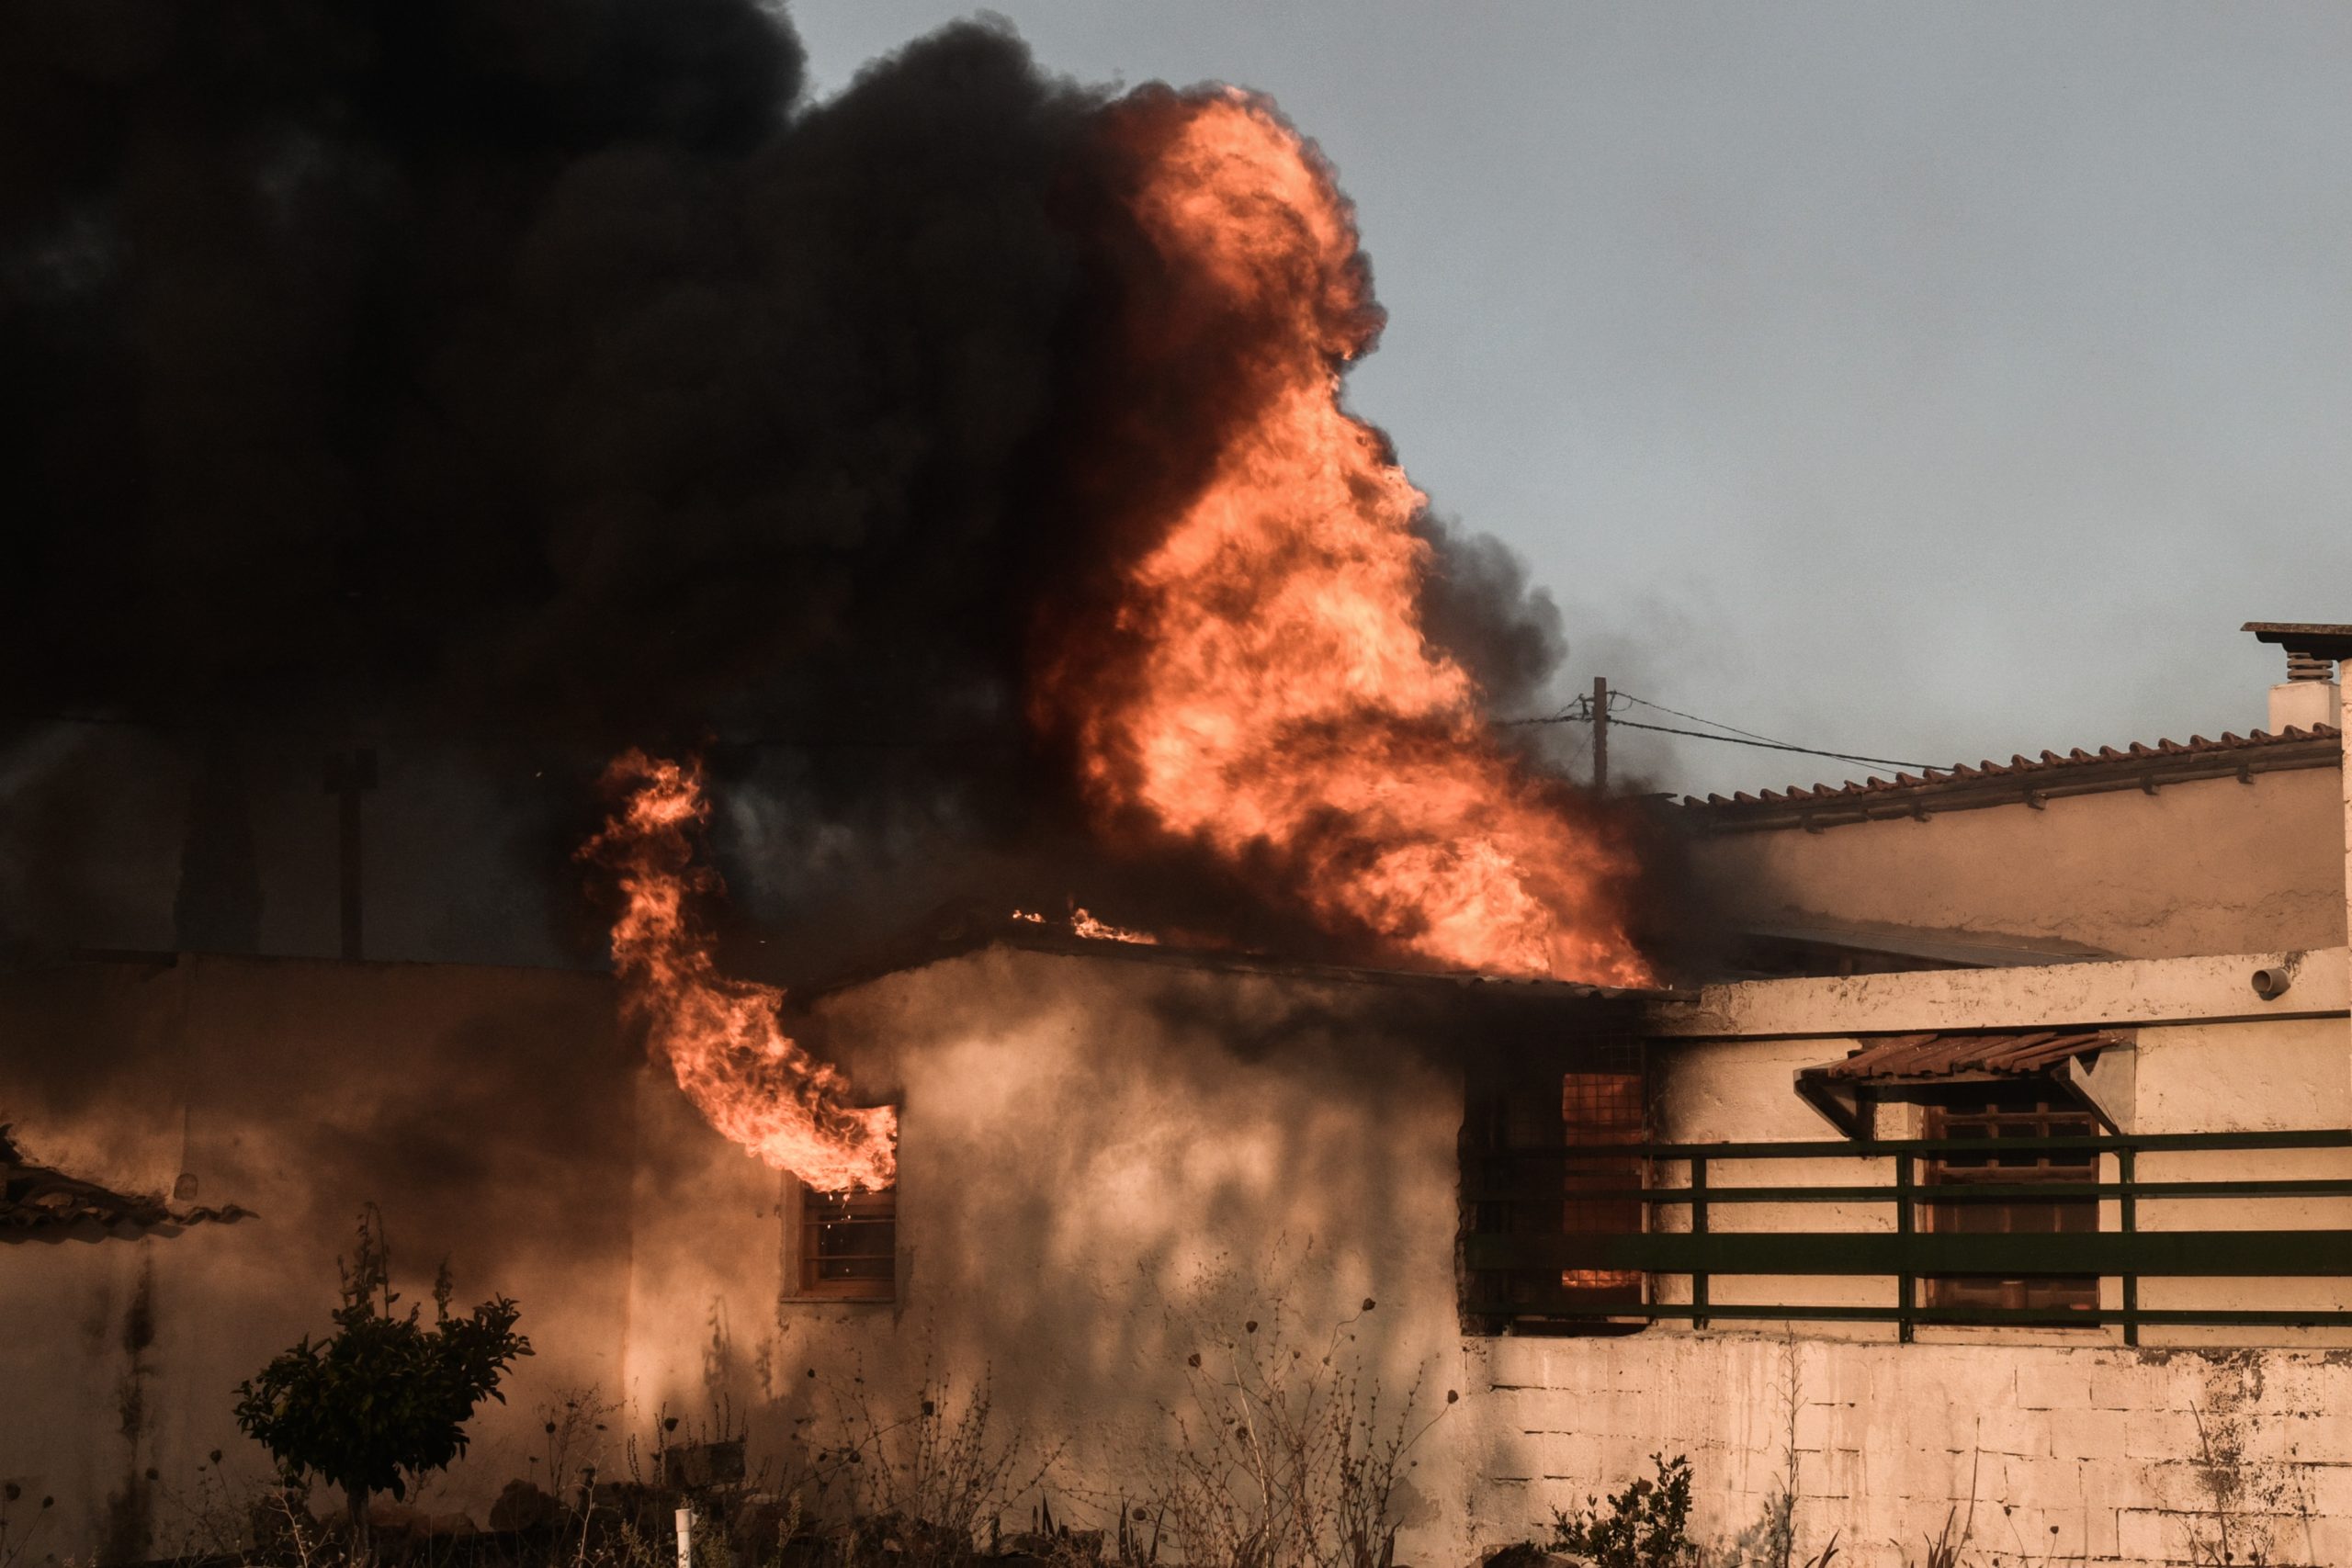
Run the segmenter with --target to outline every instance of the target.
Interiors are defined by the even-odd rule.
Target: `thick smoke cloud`
[[[1124,355],[1137,313],[1184,293],[1115,221],[1122,152],[1096,134],[1103,96],[1044,73],[1001,28],[957,26],[874,65],[839,99],[804,105],[800,48],[781,14],[749,0],[25,0],[0,11],[0,453],[11,483],[0,594],[1,723],[69,711],[141,719],[183,738],[209,818],[226,821],[219,733],[368,735],[473,754],[524,752],[580,789],[514,835],[559,908],[572,901],[566,856],[598,807],[583,783],[619,747],[707,742],[729,810],[720,839],[746,908],[770,925],[816,914],[838,947],[965,894],[1036,901],[1071,891],[1090,857],[1061,761],[1025,723],[1023,682],[1037,647],[1196,477],[1240,367],[1214,337],[1155,367]],[[1445,550],[1431,623],[1513,705],[1538,690],[1560,651],[1555,625],[1507,557],[1430,525]],[[1206,914],[1221,893],[1178,864],[1121,868],[1131,896]]]
[[[988,589],[1005,586],[1008,486],[1016,456],[1045,417],[1068,260],[1044,209],[1047,184],[1087,101],[1040,78],[1012,39],[977,28],[943,34],[871,73],[842,101],[795,118],[801,56],[782,19],[741,0],[413,5],[74,4],[11,6],[0,45],[8,378],[3,431],[17,491],[6,604],[6,664],[53,703],[119,708],[421,709],[441,719],[548,719],[619,732],[699,717],[811,660],[905,649],[868,678],[902,687],[910,659],[968,669]]]

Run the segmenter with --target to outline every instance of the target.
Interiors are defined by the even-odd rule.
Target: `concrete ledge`
[[[2346,1016],[2346,950],[2339,947],[2306,952],[2280,952],[1972,970],[1950,970],[1747,982],[1705,987],[1695,1000],[1659,1002],[1651,1011],[1647,1028],[1657,1038],[1723,1039],[1924,1032],[1965,1027],[2026,1029],[2070,1025],[2101,1026]],[[2254,989],[2253,976],[2265,970],[2291,976],[2286,989],[2267,999]]]

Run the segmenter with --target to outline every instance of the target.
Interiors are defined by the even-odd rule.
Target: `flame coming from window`
[[[813,1189],[829,1191],[888,1187],[895,1178],[896,1112],[851,1106],[847,1083],[833,1068],[808,1056],[781,1027],[781,989],[719,975],[688,905],[691,898],[719,890],[718,876],[695,858],[695,837],[709,817],[699,768],[632,751],[615,761],[605,774],[606,788],[622,801],[606,826],[582,852],[616,871],[624,905],[613,931],[613,956],[624,988],[624,1012],[647,1030],[649,1049],[670,1065],[679,1086],[716,1130],[775,1168],[790,1171]]]
[[[1349,206],[1320,157],[1261,98],[1232,92],[1132,99],[1111,118],[1144,162],[1131,215],[1172,274],[1193,277],[1203,317],[1248,338],[1234,358],[1238,400],[1209,476],[1125,580],[1109,651],[1067,655],[1043,673],[1038,716],[1075,737],[1091,802],[1106,828],[1139,818],[1302,904],[1327,929],[1365,936],[1391,953],[1487,973],[1640,986],[1653,977],[1625,930],[1634,856],[1603,815],[1529,770],[1495,740],[1471,675],[1426,640],[1419,603],[1432,552],[1413,527],[1426,500],[1391,458],[1383,435],[1341,407],[1340,367],[1370,347],[1381,323]]]

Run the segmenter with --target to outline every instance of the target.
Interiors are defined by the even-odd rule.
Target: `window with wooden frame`
[[[1463,1140],[1466,1233],[1498,1237],[1574,1235],[1639,1235],[1645,1229],[1646,1207],[1638,1197],[1613,1196],[1645,1185],[1648,1091],[1641,1046],[1629,1043],[1594,1046],[1577,1054],[1575,1067],[1553,1072],[1525,1072],[1473,1085]],[[1477,1269],[1464,1276],[1465,1316],[1476,1332],[1625,1333],[1629,1325],[1610,1321],[1611,1309],[1638,1309],[1645,1302],[1647,1277],[1637,1269],[1518,1267]],[[1589,1152],[1626,1146],[1623,1155]]]
[[[1938,1232],[1969,1234],[2089,1234],[2099,1230],[2098,1204],[2095,1194],[2068,1195],[2067,1187],[2095,1187],[2099,1164],[2095,1152],[2000,1148],[2005,1140],[2096,1136],[2098,1124],[2090,1112],[2054,1084],[2038,1078],[1951,1086],[1925,1100],[1924,1134],[1932,1140],[1984,1141],[1986,1151],[1931,1156],[1923,1162],[1922,1181],[1928,1189],[1983,1185],[2049,1187],[2050,1197],[1938,1202],[1930,1195],[1922,1206],[1926,1227]],[[1924,1304],[1940,1308],[2096,1310],[2098,1301],[2098,1278],[2086,1274],[2005,1279],[1988,1276],[1926,1276]]]
[[[793,1296],[808,1300],[888,1301],[895,1299],[897,1274],[897,1190],[895,1185],[876,1190],[822,1192],[796,1182]]]

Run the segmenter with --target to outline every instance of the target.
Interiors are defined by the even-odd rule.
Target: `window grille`
[[[822,1192],[802,1186],[797,1217],[797,1295],[814,1299],[888,1301],[895,1298],[897,1188],[841,1193]]]
[[[2084,1147],[2047,1146],[2041,1140],[2093,1138],[2098,1131],[2096,1122],[2079,1104],[2060,1100],[2046,1082],[1984,1084],[1945,1091],[1945,1100],[1926,1105],[1925,1133],[1928,1140],[1987,1144],[1986,1152],[1943,1152],[1922,1161],[1925,1187],[2049,1186],[2051,1196],[1927,1203],[1922,1210],[1929,1232],[1964,1235],[2075,1235],[2098,1232],[2098,1153]],[[1926,1305],[1936,1308],[2065,1309],[2095,1311],[2098,1304],[2098,1276],[2086,1275],[1928,1275],[1924,1278]]]
[[[1646,1140],[1645,1088],[1636,1052],[1633,1061],[1614,1066],[1570,1070],[1563,1074],[1561,1132],[1567,1147],[1639,1145]],[[1641,1187],[1646,1171],[1646,1161],[1638,1154],[1566,1163],[1562,1175],[1562,1227],[1565,1231],[1634,1235],[1645,1229],[1645,1207],[1639,1200],[1601,1194]],[[1561,1283],[1572,1297],[1591,1305],[1640,1304],[1645,1278],[1636,1269],[1570,1269],[1563,1270]]]
[[[1639,1043],[1610,1043],[1579,1050],[1573,1067],[1489,1072],[1472,1090],[1463,1137],[1464,1236],[1492,1234],[1542,1240],[1571,1235],[1639,1235],[1645,1228],[1646,1208],[1638,1194],[1647,1179],[1648,1098],[1644,1053]],[[1645,1269],[1556,1263],[1467,1270],[1464,1276],[1465,1315],[1475,1332],[1611,1333],[1639,1326],[1648,1282]]]

